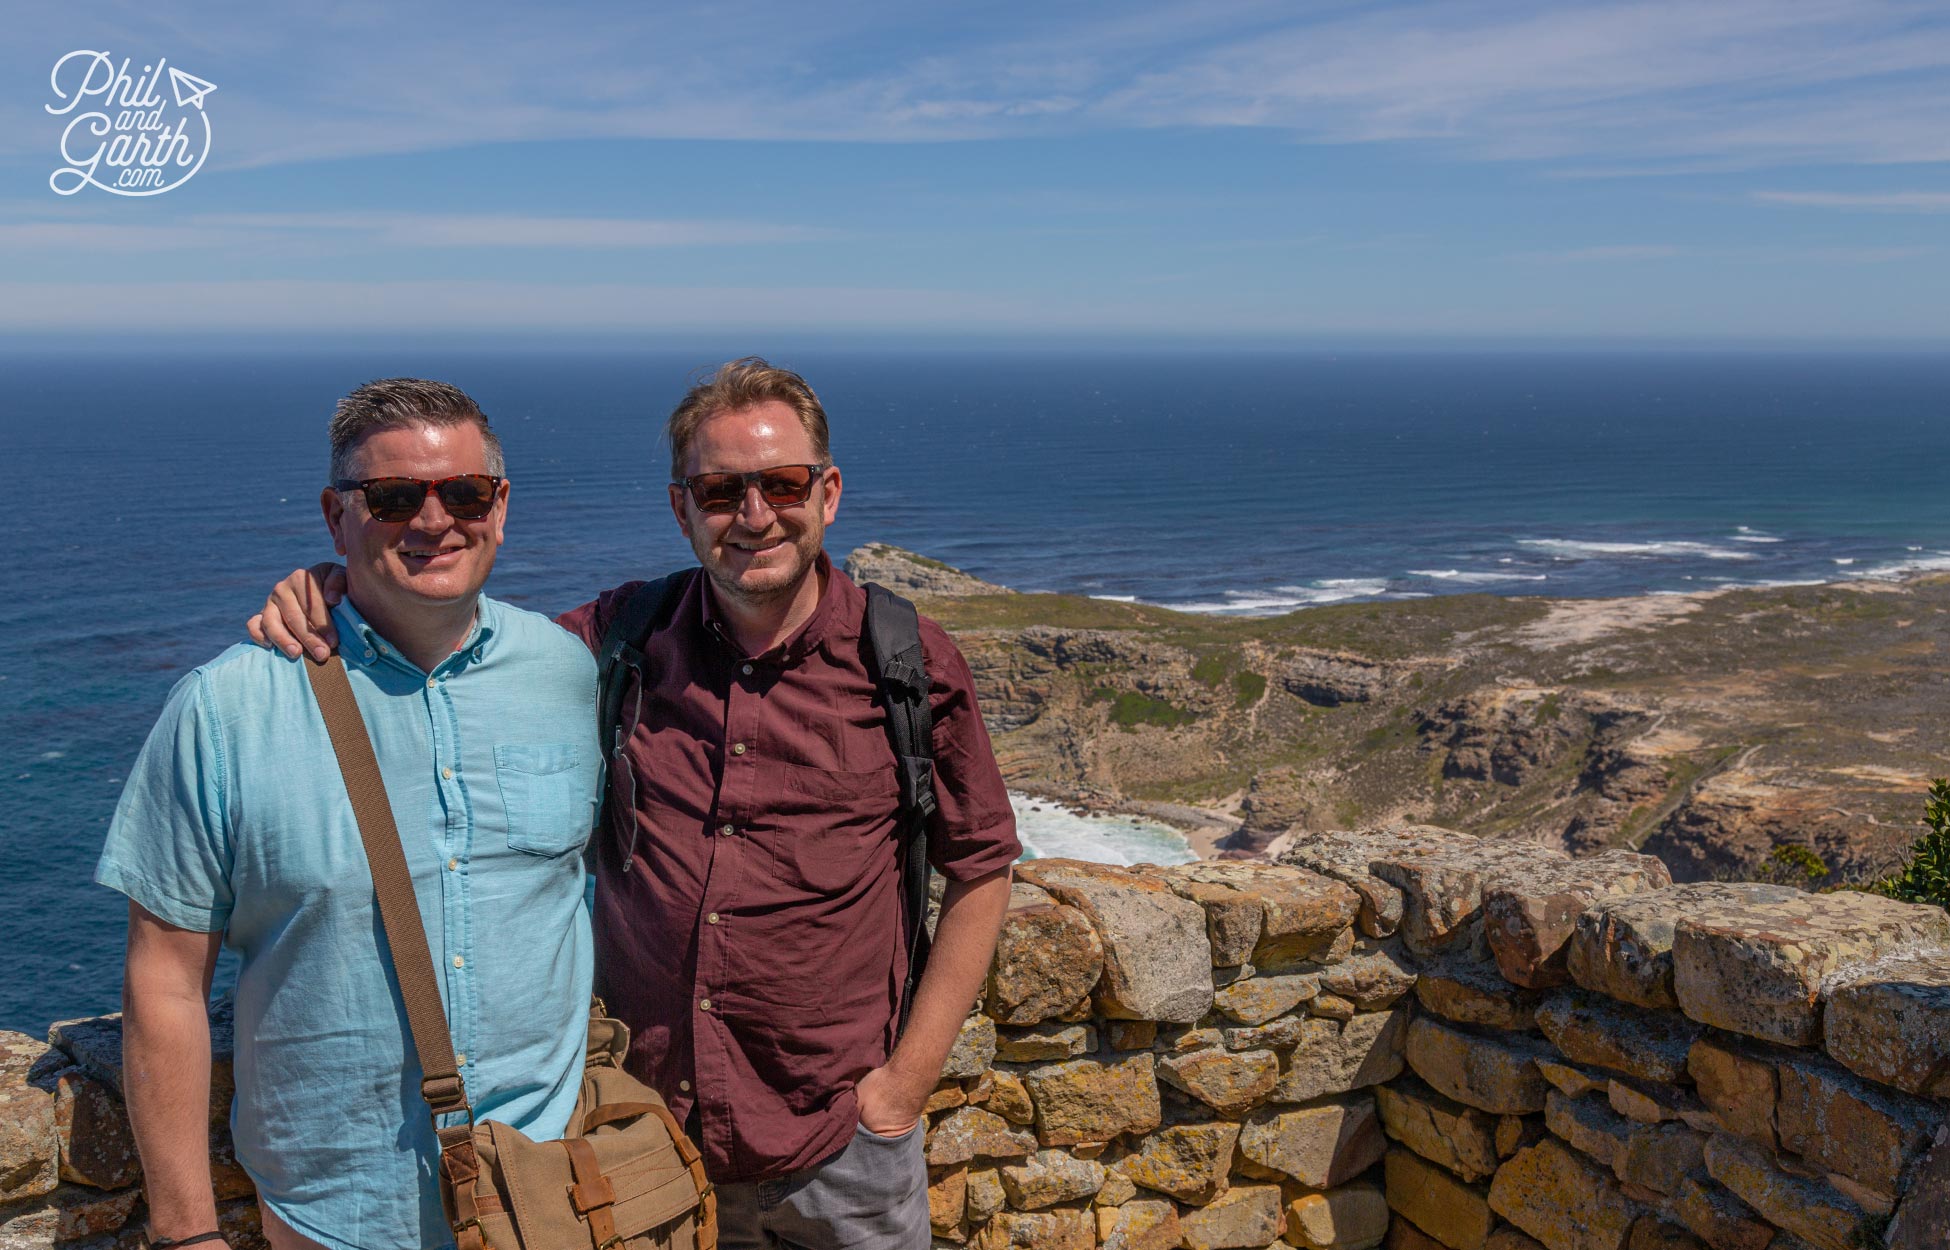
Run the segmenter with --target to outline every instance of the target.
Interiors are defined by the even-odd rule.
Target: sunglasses
[[[403,522],[419,515],[429,491],[437,493],[446,512],[458,520],[477,520],[486,517],[494,506],[503,477],[483,474],[463,474],[435,480],[391,477],[335,481],[332,488],[341,491],[362,490],[369,513],[381,522]]]
[[[699,474],[680,479],[679,484],[688,491],[693,502],[701,512],[713,514],[735,513],[740,509],[752,484],[757,483],[762,500],[770,507],[780,508],[802,504],[809,498],[814,484],[828,466],[820,464],[796,464],[777,466],[749,473],[717,472]]]

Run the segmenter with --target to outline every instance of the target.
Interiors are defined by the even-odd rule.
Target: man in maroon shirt
[[[910,1249],[929,1242],[920,1114],[992,957],[1019,843],[963,657],[941,628],[923,617],[920,630],[930,681],[938,813],[929,826],[929,858],[947,881],[932,952],[903,1030],[896,1034],[906,962],[900,902],[900,816],[893,753],[864,652],[865,595],[822,551],[842,493],[819,400],[799,376],[756,360],[738,360],[690,391],[671,416],[672,512],[702,566],[645,650],[647,687],[624,691],[628,767],[611,770],[609,825],[596,858],[598,980],[610,1009],[633,1028],[631,1063],[696,1133],[720,1196],[723,1247]],[[296,574],[273,594],[260,633],[285,648],[314,641],[311,583]],[[628,583],[558,618],[593,649],[637,583]]]

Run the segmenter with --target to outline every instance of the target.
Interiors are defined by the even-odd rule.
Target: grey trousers
[[[860,1126],[843,1151],[815,1166],[772,1180],[717,1185],[720,1250],[926,1250],[930,1243],[926,1166],[923,1157],[924,1120],[899,1138],[882,1137]]]

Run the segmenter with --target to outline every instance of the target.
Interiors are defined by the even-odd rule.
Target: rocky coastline
[[[1950,729],[1939,716],[1950,682],[1950,578],[1942,575],[1596,600],[1470,595],[1322,606],[1270,618],[1196,616],[1141,604],[1009,591],[922,556],[877,543],[849,557],[849,570],[910,595],[956,636],[969,660],[1010,787],[1082,811],[1141,815],[1174,825],[1208,858],[1274,858],[1296,835],[1421,822],[1588,855],[1623,848],[1658,856],[1680,882],[1782,877],[1803,885],[1841,885],[1877,878],[1900,862],[1919,833],[1924,794],[1950,754]]]

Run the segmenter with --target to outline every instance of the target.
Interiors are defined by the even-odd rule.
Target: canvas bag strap
[[[342,660],[335,654],[321,663],[308,657],[303,661],[333,746],[352,806],[369,864],[392,965],[401,990],[411,1035],[423,1072],[421,1092],[435,1117],[453,1113],[472,1113],[458,1068],[423,924],[401,842],[372,745]],[[440,1133],[443,1148],[450,1148],[466,1132]]]

